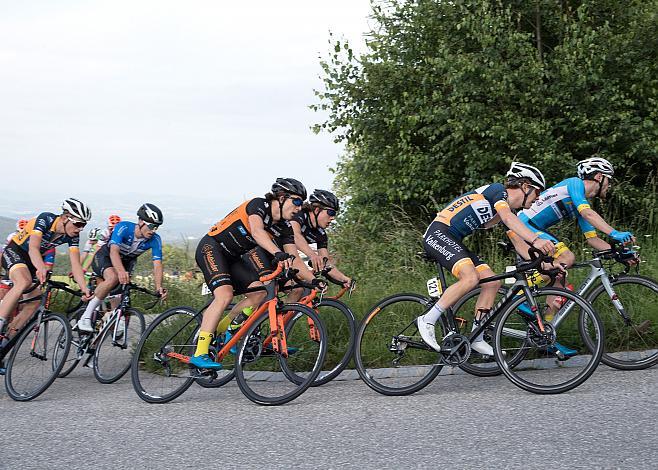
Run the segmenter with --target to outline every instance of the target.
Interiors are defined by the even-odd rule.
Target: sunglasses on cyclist
[[[144,223],[145,226],[149,229],[153,231],[157,231],[160,225],[159,224],[151,223]]]
[[[541,193],[541,189],[535,186],[532,185],[528,185],[535,190],[535,194],[537,198],[539,197]]]
[[[83,228],[88,224],[84,221],[83,221],[75,219],[69,219],[69,220],[73,226],[74,226],[77,228]]]
[[[336,210],[327,208],[328,209],[325,209],[329,217],[335,217],[337,215],[337,211]]]
[[[295,197],[293,197],[291,198],[293,205],[295,205],[297,207],[301,207],[303,204],[303,199]]]

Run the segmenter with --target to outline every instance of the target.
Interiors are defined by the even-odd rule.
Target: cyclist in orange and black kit
[[[293,231],[297,248],[309,258],[314,272],[321,272],[325,267],[325,260],[329,260],[332,268],[327,274],[333,282],[342,283],[343,287],[349,287],[353,280],[344,274],[336,268],[328,250],[328,236],[326,230],[338,214],[340,204],[338,199],[331,191],[315,189],[309,198],[309,202],[305,204],[300,212],[290,221]],[[297,302],[303,294],[303,289],[299,288],[290,292],[287,298],[287,302]],[[295,260],[295,267],[301,271],[306,270],[304,265]],[[315,244],[315,250],[311,245]]]
[[[258,278],[272,272],[273,263],[283,262],[290,268],[294,256],[297,252],[292,231],[288,222],[300,209],[307,195],[304,184],[292,178],[278,178],[265,198],[254,198],[242,204],[214,226],[200,241],[196,251],[195,259],[214,298],[204,313],[196,350],[189,363],[199,368],[221,369],[221,364],[214,362],[208,355],[208,348],[216,332],[224,332],[232,321],[243,308],[260,304],[263,300],[264,292],[250,293],[219,323],[220,316],[228,306],[236,293],[242,293],[246,288],[260,285]]]

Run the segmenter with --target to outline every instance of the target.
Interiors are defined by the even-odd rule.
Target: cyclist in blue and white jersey
[[[577,162],[577,177],[568,178],[543,192],[530,208],[520,212],[519,218],[527,228],[535,232],[539,238],[551,241],[556,244],[555,260],[566,268],[571,267],[575,261],[575,254],[563,243],[547,230],[561,221],[575,218],[589,245],[596,250],[603,250],[611,248],[609,244],[597,236],[597,230],[603,232],[611,238],[624,244],[635,242],[632,232],[617,231],[592,209],[588,198],[598,197],[604,199],[609,190],[614,172],[612,164],[606,159],[595,157]],[[528,247],[512,230],[508,234],[518,253],[524,257],[528,258]],[[556,303],[551,302],[552,309],[556,310],[565,299],[559,297]],[[575,350],[564,348],[561,352],[567,356],[575,354]],[[559,277],[557,281],[564,288],[564,277]],[[635,262],[633,252],[629,260],[631,264]],[[548,312],[546,317],[550,321],[552,311]]]
[[[68,244],[72,273],[86,299],[91,296],[86,284],[79,256],[79,234],[91,218],[91,211],[85,204],[73,197],[64,201],[60,215],[49,212],[44,212],[28,222],[22,230],[14,235],[3,251],[1,264],[6,270],[12,286],[6,293],[0,306],[0,332],[23,294],[30,286],[34,277],[41,283],[45,282],[49,269],[44,258],[46,253],[60,245]],[[12,336],[30,317],[33,309],[23,309],[15,318],[10,326],[8,337]]]
[[[442,350],[436,339],[435,324],[443,313],[468,292],[476,287],[480,279],[496,275],[491,268],[475,254],[469,251],[463,244],[463,239],[477,229],[488,229],[501,222],[511,229],[517,231],[522,238],[545,254],[552,254],[555,246],[549,241],[541,239],[525,226],[511,210],[529,207],[545,187],[545,179],[539,170],[532,166],[514,162],[507,174],[506,184],[496,183],[486,185],[461,195],[441,211],[427,229],[424,235],[424,246],[426,253],[443,267],[449,269],[458,281],[448,287],[434,306],[426,314],[416,318],[416,323],[424,342],[437,351]],[[479,322],[492,308],[500,282],[496,281],[480,285],[482,289],[476,304],[473,330],[479,326]],[[472,349],[486,356],[493,356],[493,349],[480,334],[471,344]]]
[[[92,265],[94,274],[103,280],[97,284],[94,294],[77,325],[79,331],[93,332],[92,316],[95,309],[100,306],[105,297],[119,284],[124,285],[130,283],[130,274],[136,263],[138,257],[147,250],[151,250],[153,264],[155,287],[162,299],[166,298],[166,292],[162,286],[163,275],[162,256],[162,242],[160,237],[156,232],[163,221],[163,214],[154,204],[146,203],[141,206],[137,213],[139,219],[137,223],[122,221],[115,226],[108,244],[104,245],[95,255]]]

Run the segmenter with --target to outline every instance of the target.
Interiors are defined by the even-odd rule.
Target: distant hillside
[[[16,219],[5,217],[0,216],[0,243],[4,243],[5,240],[8,234],[15,231],[16,223]]]

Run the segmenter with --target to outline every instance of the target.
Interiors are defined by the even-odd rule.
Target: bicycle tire
[[[532,393],[541,394],[558,394],[574,389],[586,381],[597,368],[602,356],[604,333],[603,325],[598,315],[586,300],[574,292],[564,289],[552,287],[533,291],[533,295],[541,311],[547,305],[549,296],[562,296],[576,305],[557,327],[563,327],[543,343],[536,339],[533,343],[528,337],[516,339],[528,349],[532,345],[532,350],[527,352],[527,362],[511,368],[505,360],[503,353],[510,343],[512,337],[509,333],[502,335],[505,328],[514,329],[514,325],[528,322],[520,319],[522,315],[517,308],[527,300],[523,296],[513,302],[498,318],[496,325],[494,348],[496,359],[506,377],[516,386]],[[570,343],[583,339],[579,325],[581,315],[588,314],[590,333],[596,336],[589,344],[583,340],[582,344],[572,344],[577,348],[578,356],[564,361],[561,367],[554,367],[555,355],[551,350],[557,343],[557,339],[569,338]],[[549,332],[554,328],[551,322],[544,321],[545,332]],[[565,380],[561,377],[570,371],[575,372],[574,376]],[[530,327],[524,334],[529,335],[532,330]],[[536,300],[545,296],[547,300]],[[574,314],[576,308],[581,309]],[[556,380],[564,380],[557,384]]]
[[[108,324],[100,338],[93,357],[93,370],[95,378],[101,383],[106,384],[110,384],[115,382],[125,375],[126,372],[130,369],[132,361],[132,353],[140,340],[145,328],[145,318],[142,312],[134,308],[129,308],[125,311],[130,315],[125,315],[125,325],[123,333],[124,336],[119,340],[120,344],[118,345],[113,344],[113,336],[115,325],[117,321],[116,317]],[[123,347],[124,338],[127,344]]]
[[[347,366],[353,355],[354,344],[356,333],[356,322],[354,314],[348,306],[341,301],[330,299],[323,299],[318,305],[315,310],[324,321],[328,336],[327,341],[327,353],[324,368],[329,361],[331,365],[329,370],[322,370],[311,386],[321,386],[336,378]],[[287,368],[283,368],[283,372],[287,375],[288,379],[301,383],[304,378],[289,372]],[[286,326],[286,331],[291,330],[297,320],[293,318]],[[337,310],[340,314],[329,314]]]
[[[196,383],[203,388],[219,388],[232,381],[235,376],[235,359],[233,354],[229,354],[223,358],[222,362],[223,368],[211,376],[206,376],[195,379]],[[223,335],[221,335],[215,339],[209,348],[209,356],[214,360],[218,351],[223,347]],[[228,313],[232,309],[235,304],[231,303],[224,312]],[[202,308],[199,313],[202,314],[209,304]],[[234,364],[230,364],[232,360]]]
[[[80,317],[84,311],[84,307],[75,311],[67,312],[66,316],[71,327],[71,335],[70,346],[67,355],[64,359],[64,363],[58,375],[58,378],[63,378],[69,375],[76,367],[83,356],[78,356],[78,349],[77,344],[82,344],[81,336],[78,331],[73,329]],[[60,349],[57,354],[55,362],[60,360],[62,350]],[[64,339],[60,337],[57,341],[61,341]]]
[[[491,377],[501,375],[502,372],[494,356],[489,363],[476,352],[472,350],[469,359],[458,367],[471,375],[482,377]],[[482,289],[479,287],[469,292],[459,299],[451,309],[460,333],[467,336],[470,335],[469,324],[474,316],[474,311],[460,312],[460,309],[466,305],[471,300],[479,295]],[[510,367],[514,367],[520,363],[525,357],[524,349],[519,349],[517,353],[507,361]],[[485,339],[491,345],[494,338],[495,324],[494,320],[485,332]],[[504,296],[507,292],[507,288],[501,287],[497,292]],[[441,320],[447,328],[447,323],[445,319],[445,315],[441,315]],[[464,320],[463,324],[461,328],[456,318],[460,318]],[[484,362],[476,362],[480,360]]]
[[[195,345],[193,340],[200,326],[200,316],[194,309],[187,307],[174,307],[160,314],[149,326],[143,335],[133,355],[131,366],[131,380],[135,391],[140,398],[149,403],[166,403],[178,397],[188,389],[194,381],[191,366],[167,356],[166,352],[175,352],[189,356],[193,353]]]
[[[63,315],[51,312],[45,312],[38,327],[38,337],[33,336],[37,325],[37,318],[32,320],[21,334],[13,348],[7,361],[5,380],[6,389],[9,396],[16,401],[29,401],[39,396],[52,384],[57,377],[64,363],[53,364],[56,348],[63,348],[62,354],[67,356],[70,345],[70,338],[71,332],[69,323]],[[36,378],[32,380],[26,380],[26,370],[33,370],[37,368],[43,372],[43,378]],[[63,331],[67,336],[64,342],[57,341]],[[34,345],[36,355],[29,354]],[[47,358],[50,353],[50,362]],[[25,352],[23,346],[27,346]]]
[[[440,354],[432,350],[424,350],[409,361],[408,366],[402,373],[397,373],[395,369],[400,369],[399,362],[395,362],[396,356],[404,358],[409,347],[393,351],[390,347],[395,347],[397,339],[406,331],[412,333],[409,338],[420,338],[413,322],[415,318],[427,312],[436,301],[415,293],[403,293],[393,295],[383,299],[374,306],[360,324],[355,340],[354,359],[359,376],[368,386],[379,393],[390,396],[408,395],[423,389],[438,376],[443,366],[440,362]],[[371,360],[366,352],[371,346],[364,347],[364,341],[371,341],[386,349],[377,348]],[[382,315],[389,315],[385,320],[389,325],[380,321],[376,323],[386,325],[377,328],[373,327],[374,320],[380,320]],[[387,357],[393,367],[382,368],[382,365],[389,365],[388,360],[383,362],[381,357]],[[411,383],[401,383],[407,377]],[[368,332],[369,326],[374,331]],[[390,307],[396,305],[396,310]],[[416,339],[418,343],[423,339]]]
[[[326,353],[327,343],[327,333],[323,322],[315,311],[303,305],[291,303],[282,305],[279,311],[283,314],[294,312],[295,316],[306,316],[311,319],[319,334],[319,342],[308,335],[309,323],[302,321],[295,322],[298,327],[286,338],[290,345],[294,345],[296,350],[289,349],[288,359],[270,349],[268,354],[264,342],[269,337],[270,327],[268,311],[261,314],[245,333],[239,345],[235,371],[238,385],[245,396],[253,402],[262,405],[276,406],[287,403],[298,397],[309,388],[320,373]],[[302,383],[296,383],[288,379],[281,369],[286,367],[299,376],[303,371],[306,375]]]
[[[610,282],[617,292],[623,286],[634,285],[638,287],[645,287],[640,292],[624,289],[619,298],[632,321],[631,325],[627,326],[607,295],[598,299],[603,294],[607,294],[603,285],[599,284],[596,288],[589,292],[586,298],[592,305],[602,319],[606,333],[605,348],[601,361],[608,366],[622,370],[642,370],[658,364],[658,315],[656,311],[658,307],[658,283],[652,279],[644,276],[620,274]],[[624,335],[629,343],[620,347],[628,352],[625,358],[619,356],[624,351],[609,351],[624,341]],[[632,350],[630,342],[641,347],[642,351]],[[648,352],[649,356],[642,357],[642,352]],[[586,327],[581,318],[581,329]],[[633,306],[635,302],[640,303],[641,307]],[[653,319],[651,313],[655,314]]]

